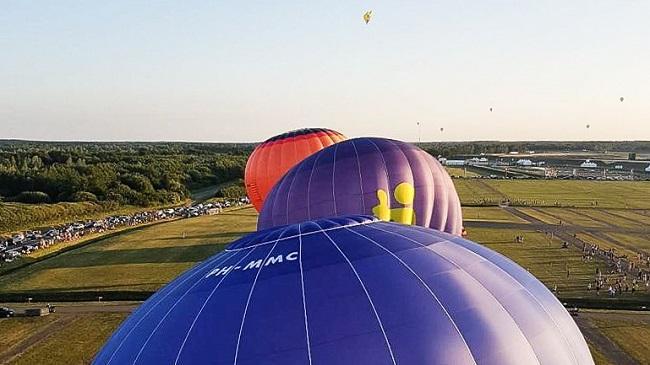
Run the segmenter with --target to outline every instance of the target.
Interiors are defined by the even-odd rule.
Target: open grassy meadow
[[[117,291],[154,291],[196,263],[222,250],[224,246],[242,235],[255,229],[257,215],[252,207],[212,216],[206,216],[175,221],[131,230],[121,235],[111,237],[33,264],[27,267],[0,277],[0,293],[14,292],[29,293],[65,292],[76,291],[94,292]]]
[[[112,333],[126,317],[129,313],[108,313],[54,314],[43,317],[25,317],[6,320],[0,320],[0,331],[2,339],[8,346],[0,346],[0,363],[19,364],[31,365],[36,364],[42,365],[51,364],[89,364],[96,353]]]
[[[507,199],[513,204],[535,206],[597,207],[604,208],[640,209],[650,209],[650,181],[596,181],[574,180],[499,180],[477,179],[455,179],[454,183],[464,205],[497,204],[501,201]]]
[[[613,302],[623,299],[637,303],[650,302],[650,292],[645,288],[611,298],[603,291],[599,294],[586,288],[594,279],[597,268],[606,273],[610,268],[600,259],[584,260],[578,247],[561,248],[562,239],[547,232],[558,227],[584,241],[631,255],[641,252],[650,252],[650,237],[647,226],[650,221],[650,201],[635,194],[647,193],[648,184],[630,185],[636,193],[628,196],[609,196],[602,191],[607,188],[602,182],[552,181],[497,181],[473,179],[459,179],[454,181],[460,193],[480,197],[493,196],[499,198],[524,199],[528,193],[537,206],[504,208],[496,206],[463,206],[463,212],[469,238],[507,256],[535,275],[562,299]],[[257,214],[252,207],[215,215],[173,221],[132,229],[94,241],[82,247],[73,247],[52,257],[45,256],[39,261],[0,277],[0,296],[16,293],[22,298],[37,294],[64,293],[71,295],[94,293],[109,301],[111,293],[151,293],[196,263],[222,250],[226,244],[255,229]],[[75,315],[74,320],[58,314],[38,319],[19,318],[0,322],[0,345],[5,354],[15,352],[18,345],[33,342],[33,336],[48,328],[57,330],[21,350],[18,357],[12,355],[12,364],[87,363],[103,342],[125,317],[127,313],[87,313]],[[645,319],[638,323],[626,317],[591,316],[579,323],[585,332],[597,365],[622,363],[609,353],[612,346],[640,363],[648,363],[648,340],[650,325]],[[554,196],[569,207],[545,206]],[[570,190],[583,183],[596,189],[590,193],[583,188]],[[590,203],[586,196],[598,197],[598,205]],[[515,236],[524,236],[524,243],[515,243]],[[626,333],[634,339],[626,340]],[[606,340],[609,347],[601,347]]]

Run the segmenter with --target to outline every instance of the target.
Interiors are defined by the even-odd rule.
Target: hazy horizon
[[[437,2],[304,2],[155,3],[117,1],[108,3],[46,2],[25,3],[16,0],[4,3],[0,27],[0,139],[100,142],[161,141],[233,143],[262,141],[275,134],[303,127],[328,127],[350,136],[380,136],[415,142],[480,141],[650,141],[650,47],[646,46],[650,35],[650,1],[591,1],[524,3],[507,0],[459,3]],[[375,16],[367,26],[360,17],[370,8]]]

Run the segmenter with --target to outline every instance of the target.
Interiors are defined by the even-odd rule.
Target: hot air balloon
[[[586,127],[588,130],[590,128],[590,124],[587,124]]]
[[[442,126],[440,129],[440,132],[444,132],[444,128]]]
[[[308,156],[326,147],[347,138],[338,132],[329,129],[319,128],[309,128],[288,132],[271,138],[257,146],[247,161],[245,172],[245,185],[248,197],[259,212],[268,193],[276,182],[293,166]]]
[[[368,10],[370,11],[366,11],[363,15],[363,19],[365,22],[365,24],[368,24],[371,19],[372,15],[372,10]]]
[[[258,230],[311,219],[349,214],[370,214],[385,220],[428,227],[459,235],[462,228],[462,218],[460,202],[451,178],[438,161],[426,152],[411,144],[394,140],[379,138],[356,138],[337,143],[316,153],[289,170],[268,195],[258,220]]]
[[[190,269],[145,301],[115,332],[93,360],[95,365],[122,364],[272,364],[384,365],[489,364],[593,365],[593,361],[586,343],[574,321],[553,294],[531,274],[507,258],[476,243],[434,230],[379,221],[367,216],[349,216],[305,222],[253,233],[230,244],[225,251]]]
[[[491,108],[490,106],[489,111],[492,112],[493,110],[492,106]]]
[[[624,97],[620,97],[620,102],[623,102],[624,101]]]

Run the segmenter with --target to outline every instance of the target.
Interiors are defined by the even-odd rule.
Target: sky
[[[650,0],[594,0],[365,1],[46,1],[0,0],[0,138],[47,140],[256,142],[292,129],[307,127],[329,127],[350,136],[380,136],[409,141],[530,140],[650,140]],[[373,10],[373,18],[367,26],[361,17],[366,10]]]

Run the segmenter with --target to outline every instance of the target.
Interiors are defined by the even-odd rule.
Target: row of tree
[[[75,201],[109,201],[125,204],[145,206],[180,202],[188,197],[190,190],[204,186],[213,185],[243,178],[246,161],[252,149],[250,145],[179,143],[52,143],[5,141],[0,143],[0,195],[4,200],[31,203]]]

